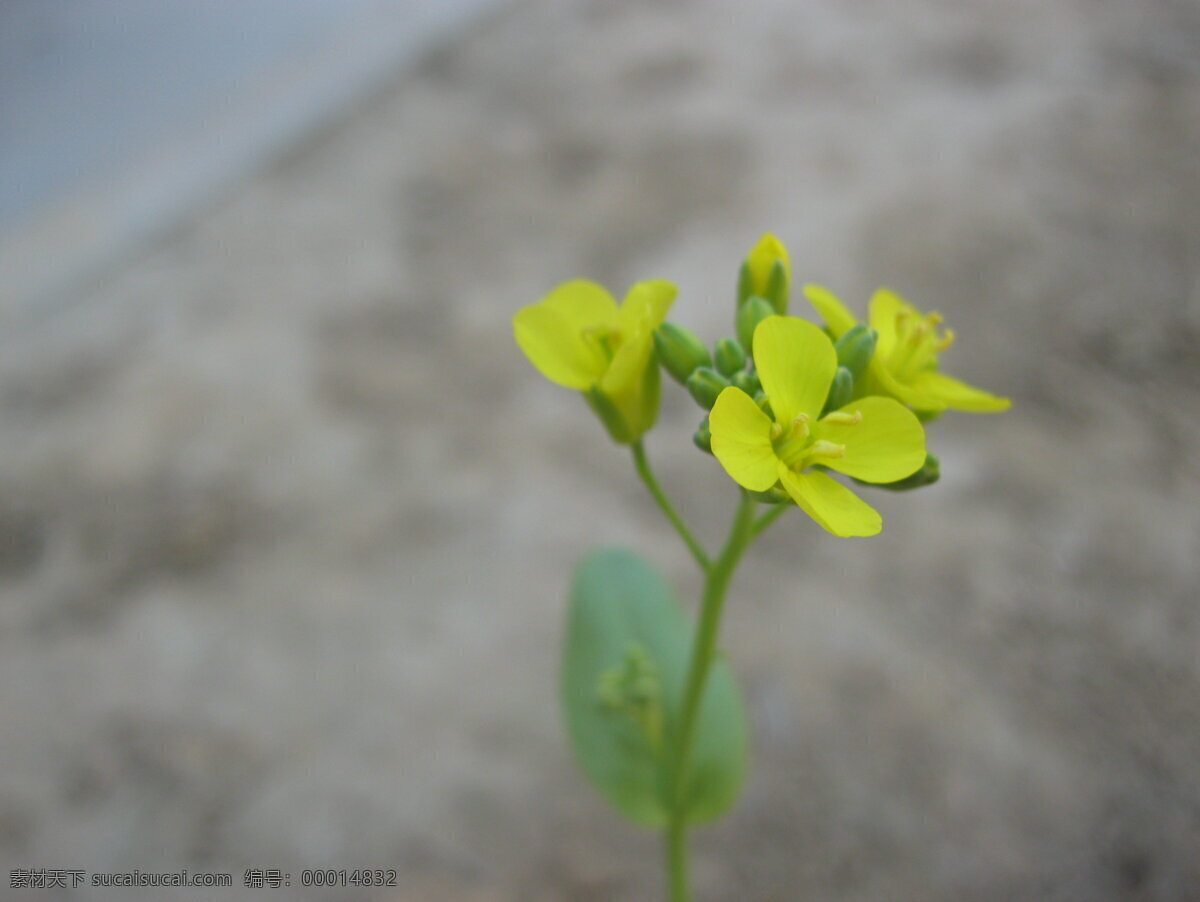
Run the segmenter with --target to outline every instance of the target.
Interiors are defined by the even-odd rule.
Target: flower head
[[[890,290],[881,289],[872,297],[869,307],[869,325],[878,335],[875,353],[860,393],[891,396],[922,413],[938,413],[947,409],[980,413],[1005,411],[1012,405],[1010,399],[997,396],[939,372],[937,355],[952,345],[956,337],[953,330],[941,328],[942,318],[936,311],[925,315]],[[829,291],[819,286],[807,285],[803,291],[823,319],[834,338],[838,339],[857,324],[855,316]]]
[[[671,283],[659,280],[636,283],[620,306],[601,285],[577,279],[560,285],[538,303],[524,307],[513,317],[514,339],[531,362],[546,378],[562,386],[582,391],[617,442],[634,443],[653,425],[659,408],[660,386],[659,370],[653,355],[653,332],[666,318],[678,289]]]
[[[925,464],[925,433],[916,416],[897,401],[881,397],[862,397],[820,418],[838,364],[832,342],[819,327],[798,318],[773,316],[759,324],[754,335],[755,364],[769,402],[771,417],[747,394],[738,388],[725,388],[709,415],[712,451],[735,482],[752,491],[766,492],[780,483],[789,496],[824,529],[838,536],[870,536],[881,530],[881,516],[846,487],[814,466],[837,471],[864,482],[887,483],[903,479]]]

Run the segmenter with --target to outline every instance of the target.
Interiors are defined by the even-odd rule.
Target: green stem
[[[705,684],[716,653],[716,642],[726,593],[734,571],[743,553],[754,537],[756,503],[744,491],[725,545],[718,557],[705,568],[705,581],[697,630],[690,656],[679,723],[672,746],[668,772],[670,781],[672,804],[667,831],[668,855],[671,872],[671,902],[690,902],[686,873],[686,839],[687,767]]]
[[[752,539],[755,539],[763,532],[791,507],[791,504],[781,503],[775,505],[772,510],[762,516],[754,522],[751,532]]]
[[[665,515],[679,534],[700,567],[707,572],[710,566],[710,561],[707,554],[665,494],[651,470],[642,442],[639,440],[632,445],[635,466],[639,475]]]

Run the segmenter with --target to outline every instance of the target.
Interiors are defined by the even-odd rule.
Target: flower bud
[[[787,315],[789,291],[787,270],[782,262],[776,261],[771,268],[766,287],[765,296],[779,315]]]
[[[743,303],[754,295],[765,298],[779,315],[787,315],[789,288],[789,262],[786,247],[773,235],[768,233],[763,235],[747,257],[739,278],[739,302]]]
[[[730,381],[711,367],[700,367],[693,371],[686,384],[689,391],[698,404],[707,410],[711,410],[721,392],[731,385]]]
[[[697,448],[707,453],[712,454],[711,443],[711,432],[709,423],[709,419],[706,415],[696,432],[693,434],[693,441]]]
[[[835,344],[839,364],[847,369],[856,380],[862,379],[874,352],[878,335],[874,330],[863,324],[857,324],[842,335]]]
[[[849,403],[853,398],[854,384],[855,380],[847,367],[839,366],[836,371],[834,379],[831,385],[823,411],[822,416],[831,411],[837,410]]]
[[[722,338],[716,343],[714,356],[716,369],[726,377],[733,377],[735,373],[743,368],[747,361],[747,355],[741,344],[734,338]]]
[[[698,366],[712,366],[712,359],[707,348],[695,333],[683,326],[670,322],[666,322],[656,328],[653,334],[654,344],[658,359],[670,375],[681,384],[686,384],[688,378]]]
[[[748,262],[744,262],[740,265],[737,289],[737,305],[739,309],[755,292],[752,275]]]
[[[732,374],[732,384],[752,397],[754,397],[763,390],[758,375],[750,365]]]
[[[736,327],[738,339],[743,348],[753,355],[752,341],[755,329],[762,320],[776,313],[775,308],[765,298],[758,296],[752,296],[738,309],[736,319]]]

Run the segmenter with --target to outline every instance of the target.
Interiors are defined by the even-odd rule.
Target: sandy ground
[[[658,845],[614,817],[575,772],[560,732],[555,687],[564,588],[575,559],[595,543],[639,544],[693,597],[691,563],[578,397],[542,381],[511,344],[510,314],[563,279],[585,275],[615,287],[656,276],[681,284],[677,316],[713,339],[729,332],[734,268],[767,227],[789,242],[798,279],[824,282],[858,305],[881,282],[944,314],[961,336],[945,367],[1016,400],[1005,417],[946,417],[930,430],[945,478],[925,493],[871,496],[886,516],[885,534],[869,541],[834,541],[797,514],[757,545],[734,585],[724,638],[753,715],[753,769],[742,801],[728,820],[695,835],[701,900],[1200,900],[1200,354],[1200,8],[1194,3],[884,0],[728,3],[531,1],[462,36],[123,268],[41,320],[8,321],[0,345],[0,860],[9,867],[231,871],[234,889],[0,891],[13,899],[356,899],[487,902],[657,899]],[[689,443],[697,409],[671,391],[649,450],[687,515],[715,542],[735,492],[724,473]],[[245,868],[396,867],[400,886],[383,892],[241,889]]]

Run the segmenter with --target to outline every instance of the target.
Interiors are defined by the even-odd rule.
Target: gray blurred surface
[[[116,0],[112,2],[0,0],[0,215],[0,317],[35,318],[80,295],[82,286],[135,258],[140,248],[217,196],[228,182],[258,169],[388,78],[416,55],[503,0],[207,0],[201,3],[163,3],[158,0]]]
[[[584,275],[615,287],[658,276],[681,284],[675,316],[713,339],[729,331],[736,264],[766,227],[789,243],[798,280],[826,283],[858,308],[881,282],[945,316],[961,337],[944,367],[1016,401],[1003,417],[947,416],[930,427],[944,481],[915,495],[872,494],[886,527],[875,540],[835,541],[799,515],[784,519],[752,552],[733,585],[724,643],[746,692],[754,726],[752,776],[732,817],[695,835],[700,900],[1200,900],[1200,464],[1200,12],[1194,3],[888,2],[560,4],[529,0],[431,54],[354,113],[20,334],[0,336],[0,858],[5,866],[219,870],[371,866],[399,868],[402,886],[386,892],[204,891],[204,899],[617,900],[657,898],[660,851],[650,837],[620,823],[574,772],[560,731],[554,686],[564,591],[573,561],[594,543],[638,544],[694,595],[691,564],[579,397],[542,381],[511,344],[510,315],[561,280]],[[719,467],[690,446],[697,410],[675,390],[648,445],[667,486],[714,543],[735,493]],[[90,889],[80,899],[152,898]],[[193,901],[200,890],[151,895]]]

